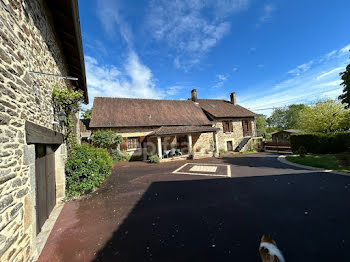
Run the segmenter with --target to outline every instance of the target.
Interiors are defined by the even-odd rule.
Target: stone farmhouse
[[[196,157],[217,155],[221,149],[227,151],[240,151],[245,149],[256,135],[255,114],[247,109],[236,104],[236,95],[232,92],[230,101],[210,99],[198,99],[195,88],[191,93],[191,98],[187,100],[160,100],[144,99],[97,97],[94,100],[90,125],[91,130],[102,129],[110,129],[122,135],[123,139],[121,149],[126,150],[136,158],[144,159],[156,153],[161,159],[175,156],[185,157],[191,154]]]
[[[83,91],[86,104],[88,100],[83,52],[77,0],[44,1],[40,0],[0,0],[0,7],[0,261],[35,261],[43,245],[42,239],[51,229],[46,222],[51,212],[65,195],[65,185],[64,162],[66,155],[59,115],[52,107],[52,91],[55,86],[63,86]],[[68,80],[74,78],[78,81]]]

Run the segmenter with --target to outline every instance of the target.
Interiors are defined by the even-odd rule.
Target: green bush
[[[292,134],[290,139],[291,141],[291,146],[293,153],[296,153],[298,149],[302,146],[304,146],[307,152],[316,154],[318,153],[322,154],[331,153],[336,153],[343,152],[349,149],[350,145],[350,132],[340,132],[336,133],[331,133],[327,134],[321,133],[304,133]]]
[[[122,141],[122,137],[118,134],[115,132],[111,130],[97,130],[95,131],[94,131],[91,137],[92,144],[96,147],[105,148],[110,154],[112,149],[116,149],[118,146]]]
[[[115,162],[128,161],[126,162],[130,161],[131,157],[129,153],[125,150],[121,151],[120,149],[112,149],[110,153],[110,154]]]
[[[149,157],[150,163],[160,163],[160,159],[158,155],[153,155]]]
[[[83,144],[85,145],[78,145],[73,148],[71,154],[67,160],[65,165],[66,179],[66,192],[68,196],[79,196],[79,195],[91,192],[92,190],[100,185],[110,173],[112,169],[113,165],[112,159],[106,150],[99,148],[95,148],[89,145]]]
[[[304,146],[300,146],[296,153],[300,155],[301,157],[305,157],[305,156],[307,153],[307,151],[305,147]]]
[[[227,153],[227,152],[224,148],[220,148],[219,151],[220,156],[221,155]]]

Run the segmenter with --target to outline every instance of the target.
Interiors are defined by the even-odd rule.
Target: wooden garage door
[[[37,224],[37,235],[41,230],[43,225],[48,218],[50,214],[56,203],[56,194],[55,171],[55,153],[50,154],[37,158],[35,163],[36,177],[36,202]]]

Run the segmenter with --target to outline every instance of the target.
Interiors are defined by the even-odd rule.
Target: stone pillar
[[[157,137],[157,141],[158,155],[161,160],[162,158],[162,150],[161,137]]]
[[[56,202],[58,203],[61,199],[65,197],[65,168],[66,152],[66,148],[65,144],[62,144],[55,152],[55,170],[56,190]]]
[[[35,145],[24,145],[24,165],[29,166],[29,180],[30,188],[28,193],[24,199],[24,208],[23,221],[24,231],[31,232],[30,236],[32,245],[32,250],[35,254],[36,247],[35,243],[36,235],[36,207],[35,209],[36,203],[36,185],[35,162]]]
[[[192,134],[188,134],[188,149],[189,153],[193,152],[191,153],[194,154],[192,146]]]
[[[218,132],[213,133],[214,135],[215,147],[215,151],[216,155],[219,155],[219,151],[218,138]]]

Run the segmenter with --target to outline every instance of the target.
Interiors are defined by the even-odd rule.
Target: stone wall
[[[233,132],[228,132],[224,133],[223,130],[223,126],[222,121],[216,121],[214,127],[218,128],[220,129],[218,133],[218,139],[219,149],[222,149],[227,150],[227,141],[232,141],[233,148],[236,148],[242,139],[243,137],[243,131],[242,120],[240,119],[229,119],[232,121],[233,127]],[[252,119],[252,133],[254,137],[255,135],[255,123]]]
[[[51,96],[54,86],[63,85],[69,86],[69,83],[57,78],[34,75],[27,71],[37,71],[61,75],[66,75],[64,59],[57,44],[51,27],[47,22],[45,10],[40,0],[23,1],[15,0],[0,0],[0,195],[0,261],[32,261],[36,254],[35,239],[36,235],[35,228],[35,168],[33,164],[33,156],[35,158],[35,146],[27,146],[25,139],[25,121],[28,120],[42,126],[53,129],[54,116],[51,107]],[[64,172],[63,168],[65,152],[63,148],[58,148],[57,153],[56,163],[58,169],[56,173],[57,187],[57,197],[64,197]],[[55,131],[60,131],[58,126]]]
[[[215,152],[214,134],[212,133],[203,133],[199,134],[193,134],[192,136],[193,150],[195,154],[206,154],[210,152]]]

